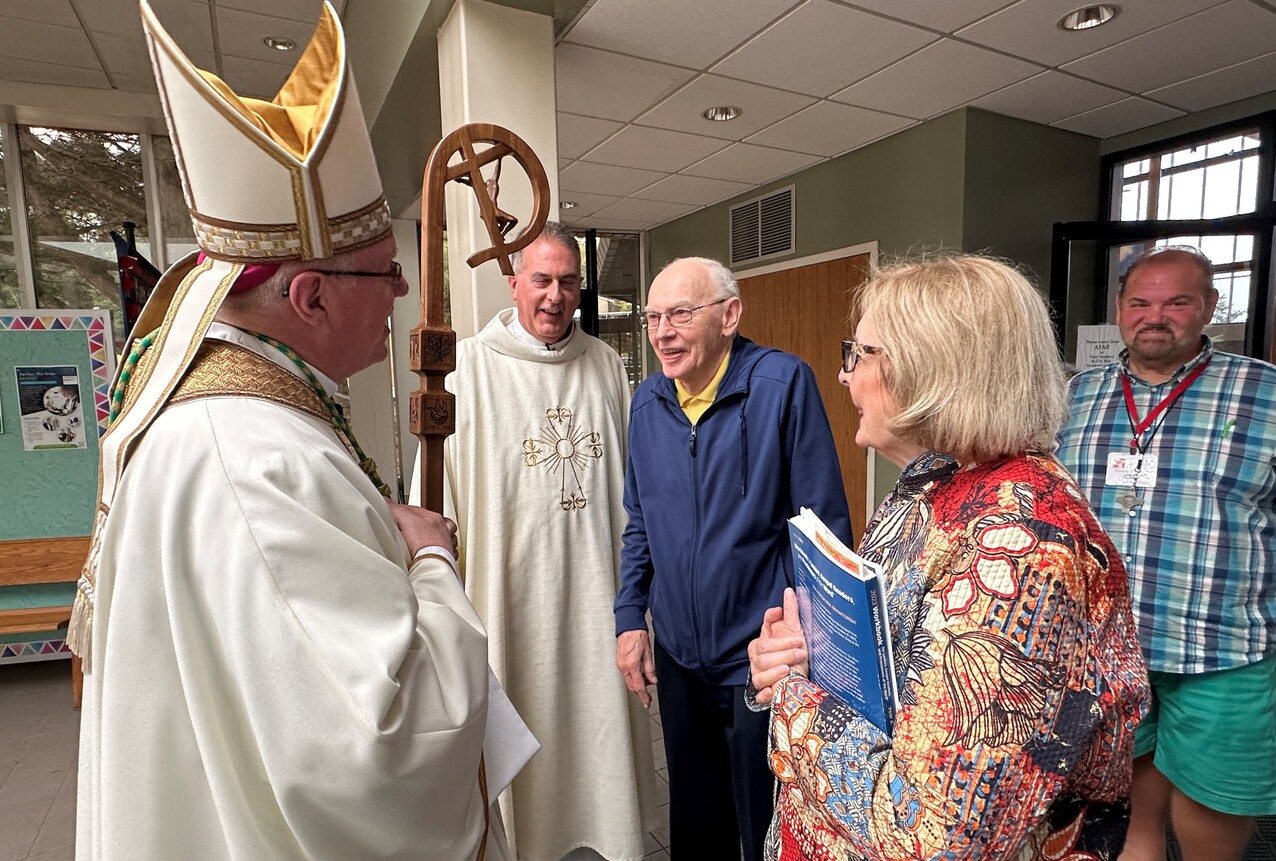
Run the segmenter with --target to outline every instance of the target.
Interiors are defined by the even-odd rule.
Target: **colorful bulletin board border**
[[[106,432],[110,406],[109,390],[115,367],[114,345],[111,341],[111,325],[108,311],[100,310],[0,310],[0,330],[18,331],[67,330],[83,330],[86,334],[90,356],[96,422],[99,438]]]
[[[0,664],[17,663],[46,660],[69,659],[72,655],[64,636],[44,635],[43,638],[28,642],[0,643]]]

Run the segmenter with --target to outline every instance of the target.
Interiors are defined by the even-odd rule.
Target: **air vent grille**
[[[737,205],[730,210],[730,249],[732,266],[792,253],[794,249],[794,187],[790,186],[769,194]]]

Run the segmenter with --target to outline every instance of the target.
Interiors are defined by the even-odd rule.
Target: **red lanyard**
[[[1209,363],[1208,359],[1190,373],[1140,421],[1138,417],[1137,407],[1134,400],[1132,387],[1126,374],[1121,375],[1127,412],[1133,435],[1130,445],[1131,453],[1142,453],[1139,443],[1139,438],[1152,424],[1159,414],[1165,411],[1203,374]]]

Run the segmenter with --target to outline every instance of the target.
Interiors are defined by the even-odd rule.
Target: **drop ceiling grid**
[[[4,0],[0,13],[0,79],[101,89],[110,88],[154,93],[154,83],[144,39],[137,0]],[[244,94],[269,98],[283,81],[297,57],[268,49],[260,40],[268,34],[292,39],[302,46],[310,37],[323,0],[151,0],[156,16],[198,67],[223,71],[231,87]],[[339,14],[344,8],[346,0],[335,0]],[[214,40],[214,19],[219,39]]]
[[[1088,34],[1059,31],[1055,24],[1079,0],[963,0],[938,11],[922,0],[807,0],[790,6],[721,57],[705,65],[710,52],[692,56],[644,46],[639,32],[603,18],[633,21],[634,9],[645,3],[670,4],[677,0],[598,0],[584,12],[562,43],[650,63],[657,57],[683,62],[654,64],[691,73],[684,82],[624,119],[610,117],[618,126],[591,146],[563,149],[576,152],[574,164],[615,162],[619,144],[643,126],[736,141],[730,146],[678,169],[686,154],[666,162],[636,155],[625,159],[663,176],[621,197],[658,200],[669,182],[709,177],[734,185],[699,188],[673,202],[712,205],[814,164],[864,146],[962,105],[970,104],[1104,138],[1267,90],[1276,53],[1262,49],[1276,44],[1276,10],[1256,0],[1132,0],[1122,5],[1127,20],[1112,32],[1093,31],[1084,50],[1074,44]],[[884,61],[829,98],[822,85],[834,73],[785,68],[780,75],[758,71],[786,54],[819,61],[828,52],[800,50],[809,43],[829,45],[826,31],[839,14],[876,16],[881,22],[915,31],[926,39],[904,54]],[[704,108],[725,102],[712,97],[729,92],[764,94],[763,122],[709,125],[697,115]],[[1175,44],[1175,33],[1202,30],[1209,59],[1196,58],[1186,73],[1172,55],[1152,61],[1153,73],[1143,71],[1150,59],[1138,44]],[[868,131],[846,119],[844,147],[828,125],[813,118],[834,108],[862,110]],[[593,106],[563,100],[561,81],[559,105],[587,120]],[[706,0],[707,14],[729,15],[734,0]],[[773,152],[780,167],[764,171],[759,156]],[[955,68],[968,71],[964,81],[945,81]],[[1083,74],[1086,61],[1103,70],[1102,77]],[[1123,86],[1122,74],[1151,87]],[[1240,56],[1225,57],[1227,46],[1241,44]],[[820,27],[818,37],[800,30],[803,23]],[[570,217],[579,224],[588,220],[584,211]],[[934,92],[953,84],[949,95]],[[1238,24],[1250,32],[1237,37]]]

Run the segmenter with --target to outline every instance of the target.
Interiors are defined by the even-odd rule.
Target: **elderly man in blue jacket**
[[[794,355],[757,345],[737,333],[743,307],[732,273],[715,260],[684,257],[663,268],[650,288],[643,324],[664,371],[640,385],[632,400],[624,502],[629,520],[623,539],[621,583],[615,606],[618,639],[617,662],[629,689],[649,706],[648,686],[657,682],[670,788],[670,830],[673,858],[722,859],[760,861],[772,812],[773,778],[766,758],[768,714],[750,712],[743,702],[748,676],[747,644],[757,634],[765,608],[781,604],[783,589],[793,581],[786,519],[809,506],[848,544],[853,536],[832,432],[810,367]],[[649,641],[645,616],[649,609],[657,642]]]

